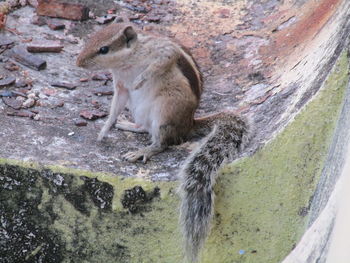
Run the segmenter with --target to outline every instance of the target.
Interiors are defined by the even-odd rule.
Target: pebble
[[[12,91],[6,90],[4,90],[0,92],[0,97],[13,97],[14,95]]]
[[[7,112],[7,115],[11,116],[24,117],[33,118],[37,115],[36,114],[28,110],[21,110],[17,111],[11,111]]]
[[[78,86],[76,85],[71,83],[56,81],[58,82],[55,82],[51,83],[51,86],[62,88],[64,88],[69,90],[73,90]]]
[[[13,97],[2,97],[3,102],[8,106],[14,109],[19,110],[22,106],[22,102]]]
[[[98,110],[90,110],[84,109],[86,110],[82,110],[79,115],[84,119],[93,120],[104,117],[108,115],[107,112]]]
[[[19,66],[15,63],[11,61],[8,61],[4,66],[4,68],[10,71],[15,71],[19,70]]]
[[[78,119],[74,121],[74,124],[79,127],[87,126],[87,122],[83,120]]]
[[[46,25],[46,18],[45,18],[42,16],[34,16],[31,21],[31,23],[35,25],[40,26]]]
[[[106,95],[113,95],[113,91],[112,89],[108,87],[104,88],[105,87],[99,87],[101,88],[97,88],[93,90],[93,92],[94,94],[99,96]]]
[[[49,28],[53,30],[60,30],[65,29],[65,24],[64,24],[61,22],[57,20],[53,19],[51,20],[47,20],[46,22]]]
[[[35,104],[35,100],[33,98],[29,98],[23,102],[22,107],[26,108],[30,108],[34,106]],[[21,98],[23,98],[22,96]]]

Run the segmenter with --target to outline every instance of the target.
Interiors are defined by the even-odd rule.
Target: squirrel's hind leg
[[[140,159],[145,163],[153,156],[163,151],[167,148],[169,144],[174,144],[178,139],[178,127],[173,125],[169,124],[167,125],[161,125],[156,129],[155,134],[152,134],[152,144],[144,148],[131,152],[124,154],[123,158],[131,162],[135,162]]]

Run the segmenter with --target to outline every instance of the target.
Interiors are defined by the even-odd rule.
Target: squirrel
[[[98,135],[98,141],[102,140],[115,122],[127,103],[135,122],[119,122],[114,126],[120,129],[135,132],[148,132],[151,136],[152,143],[148,146],[137,151],[125,154],[124,158],[129,161],[134,162],[141,159],[145,162],[152,156],[165,150],[169,145],[177,144],[194,132],[201,135],[206,134],[200,146],[187,159],[179,174],[181,175],[180,191],[182,199],[181,205],[180,220],[185,241],[186,258],[191,262],[197,262],[199,253],[210,230],[210,223],[213,214],[214,198],[214,193],[213,189],[219,170],[223,163],[236,159],[243,147],[247,144],[249,137],[249,124],[245,119],[228,110],[206,117],[194,118],[195,111],[198,107],[203,88],[203,82],[202,75],[196,62],[190,53],[186,48],[170,39],[145,32],[128,22],[123,21],[110,24],[91,36],[78,56],[76,62],[77,66],[92,70],[109,69],[113,75],[114,94],[112,100],[109,117]]]

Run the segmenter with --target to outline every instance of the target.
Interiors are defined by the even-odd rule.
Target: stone
[[[35,100],[33,98],[29,98],[23,102],[22,107],[25,108],[30,108],[34,106],[35,104]]]
[[[56,20],[57,19],[53,19],[51,20],[47,20],[46,22],[49,28],[53,30],[60,30],[65,29],[65,24],[60,21]]]
[[[56,89],[46,88],[45,87],[42,91],[44,95],[45,94],[46,96],[50,96],[53,95],[57,93]]]
[[[29,86],[28,85],[24,80],[20,79],[18,80],[16,80],[15,87],[17,88],[21,88]]]
[[[31,23],[35,25],[40,26],[46,25],[46,18],[42,16],[34,16],[31,21]]]
[[[100,81],[104,81],[109,80],[109,78],[107,74],[108,73],[94,73],[91,78],[93,80]]]
[[[1,36],[0,39],[0,44],[1,48],[3,46],[8,46],[14,44],[14,40],[8,38],[4,36]]]
[[[113,95],[113,89],[110,88],[106,86],[102,86],[104,87],[100,87],[93,90],[93,92],[94,94],[99,96],[106,95]]]
[[[25,117],[33,119],[36,115],[34,112],[27,110],[17,110],[15,111],[9,111],[6,113],[8,116]]]
[[[4,78],[0,80],[0,88],[7,86],[9,86],[15,83],[16,80],[17,79],[11,76],[8,77]]]
[[[8,106],[14,109],[19,110],[22,106],[22,102],[18,100],[15,99],[17,98],[9,97],[2,97],[2,101]]]
[[[11,57],[21,64],[29,67],[30,68],[37,70],[42,70],[46,68],[46,61],[37,56],[33,55],[28,52],[24,46],[17,46],[10,50],[9,53],[10,57]]]
[[[38,0],[27,0],[28,4],[31,5],[31,6],[36,8],[38,5]]]
[[[0,97],[13,97],[14,95],[12,91],[8,90],[2,90],[4,91],[0,91]]]
[[[107,112],[98,110],[92,110],[84,109],[86,110],[82,110],[79,115],[84,119],[93,120],[104,117],[108,115]]]
[[[82,120],[78,119],[74,121],[74,124],[79,127],[82,127],[87,126],[87,122],[84,120]]]
[[[51,52],[58,53],[62,51],[63,47],[63,45],[59,42],[61,41],[45,40],[41,40],[37,41],[34,41],[27,45],[27,51],[34,53],[45,52]]]
[[[4,66],[4,68],[10,71],[15,71],[19,70],[19,66],[15,63],[11,61],[8,61]]]
[[[146,20],[150,22],[159,23],[161,19],[162,18],[158,15],[148,15],[143,19]]]
[[[82,21],[88,19],[89,17],[89,8],[83,5],[66,2],[66,3],[60,1],[54,0],[38,0],[37,13],[38,15],[49,16],[49,17],[62,18],[72,20],[78,20]]]
[[[51,83],[51,86],[62,88],[70,90],[74,90],[77,86],[75,84],[64,82],[56,81],[58,82],[55,82]]]

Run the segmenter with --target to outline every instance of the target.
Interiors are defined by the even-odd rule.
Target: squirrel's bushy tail
[[[238,116],[231,113],[222,113],[216,120],[213,128],[209,135],[206,136],[198,149],[193,152],[188,158],[186,163],[180,172],[181,180],[181,184],[180,189],[182,200],[180,211],[180,221],[184,235],[186,256],[190,262],[197,262],[199,253],[210,230],[210,222],[212,218],[214,207],[214,187],[218,172],[223,163],[234,160],[238,155],[243,146],[247,145],[249,133],[249,125],[245,120]]]

